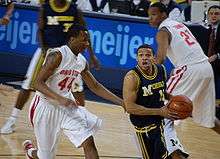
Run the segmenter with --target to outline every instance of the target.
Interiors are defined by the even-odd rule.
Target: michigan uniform
[[[139,141],[144,159],[165,159],[168,155],[165,142],[163,131],[163,117],[154,115],[150,116],[149,115],[145,116],[130,114],[130,119],[135,128],[136,133]],[[147,108],[160,108],[164,105],[165,95],[164,91],[166,90],[166,75],[164,67],[161,65],[155,65],[154,63],[153,67],[154,73],[152,76],[148,76],[142,72],[138,65],[133,69],[133,73],[134,73],[138,80],[137,96],[136,103],[143,106]]]
[[[77,7],[75,3],[71,3],[67,1],[66,5],[61,9],[62,8],[57,8],[54,3],[54,1],[46,0],[45,0],[41,7],[42,7],[42,14],[41,16],[43,24],[42,25],[43,28],[40,27],[42,33],[41,38],[43,47],[46,49],[58,47],[66,44],[66,34],[70,26],[74,23],[78,23]],[[42,48],[38,48],[34,54],[31,61],[26,75],[26,79],[23,84],[22,87],[24,89],[31,89],[32,87],[32,83],[44,60],[45,56],[45,52],[40,49]]]

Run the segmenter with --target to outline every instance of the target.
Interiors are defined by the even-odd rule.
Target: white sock
[[[37,149],[35,148],[31,148],[27,150],[28,157],[29,156],[33,158],[32,152]]]
[[[21,111],[21,110],[14,107],[12,111],[11,116],[13,118],[17,118],[19,115]]]

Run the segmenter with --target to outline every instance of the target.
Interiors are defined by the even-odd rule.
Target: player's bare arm
[[[88,49],[90,57],[90,67],[93,67],[98,70],[100,69],[101,65],[93,50],[91,41],[90,36],[89,37],[88,42],[89,40],[89,45]],[[79,24],[86,27],[87,26],[85,21],[83,17],[82,11],[79,9],[77,9],[78,13],[77,15],[78,15]]]
[[[44,43],[45,45],[43,38],[44,24],[43,16],[44,12],[43,7],[40,7],[39,15],[38,22],[38,29],[39,41],[42,48],[44,52],[46,52],[45,49]]]
[[[156,56],[156,62],[162,64],[164,61],[166,57],[167,51],[168,48],[171,40],[171,36],[169,32],[166,28],[161,28],[158,32],[156,38],[158,46],[158,48]]]
[[[37,76],[34,84],[34,88],[42,93],[51,99],[52,99],[56,101],[61,105],[66,106],[76,106],[76,103],[73,101],[69,99],[63,97],[51,90],[46,84],[46,82],[50,76],[54,73],[55,69],[60,65],[62,58],[62,56],[60,52],[56,51],[52,52],[50,52],[47,57],[45,62]]]
[[[107,100],[112,101],[112,102],[122,106],[124,105],[121,103],[123,103],[122,99],[118,97],[111,92],[107,89],[101,84],[97,81],[91,73],[88,68],[88,63],[86,67],[84,70],[83,70],[81,74],[83,79],[90,90],[94,92],[97,95]]]
[[[173,112],[170,112],[167,107],[168,106],[165,106],[161,108],[146,108],[142,106],[135,103],[135,102],[137,98],[138,80],[138,79],[133,72],[134,71],[129,71],[126,75],[124,79],[123,88],[123,97],[126,111],[130,114],[141,115],[159,115],[167,118],[174,119],[178,119],[177,113]]]
[[[14,9],[14,3],[10,3],[7,7],[7,10],[5,14],[2,18],[1,20],[0,18],[0,24],[2,25],[6,25],[10,22],[10,18],[12,15],[12,13]]]

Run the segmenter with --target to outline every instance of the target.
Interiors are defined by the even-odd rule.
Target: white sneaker
[[[9,118],[0,130],[0,134],[8,134],[13,133],[15,128],[16,118]]]
[[[27,159],[33,159],[33,157],[29,156],[28,153],[29,148],[30,149],[34,149],[34,147],[31,140],[26,140],[22,143],[26,156]]]

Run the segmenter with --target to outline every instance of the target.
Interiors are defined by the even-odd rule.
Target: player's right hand
[[[66,107],[78,107],[77,101],[76,103],[75,101],[68,98],[62,98],[59,100],[59,104]]]
[[[0,18],[0,24],[2,25],[6,25],[10,22],[10,18],[8,16],[4,16],[1,20]]]
[[[170,110],[168,109],[168,105],[166,105],[161,108],[160,109],[160,116],[164,116],[162,117],[167,118],[173,120],[179,120],[180,118],[178,115],[178,113]]]

